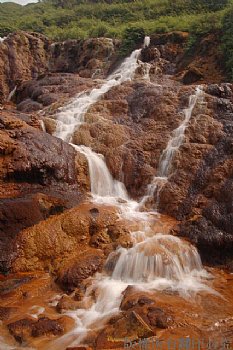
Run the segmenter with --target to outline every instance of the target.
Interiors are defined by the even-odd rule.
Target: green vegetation
[[[223,36],[222,40],[223,44],[223,52],[225,57],[226,67],[230,77],[232,77],[231,78],[233,82],[233,5],[225,14],[224,18],[223,19]]]
[[[42,0],[38,3],[28,5],[23,7],[13,3],[6,3],[0,4],[0,36],[4,36],[10,32],[20,29],[28,31],[36,31],[44,34],[55,40],[76,39],[83,39],[89,37],[96,37],[103,36],[123,39],[122,53],[125,53],[133,48],[142,38],[145,34],[149,35],[153,33],[162,33],[175,30],[187,31],[191,33],[188,45],[188,48],[192,46],[200,36],[218,30],[219,32],[223,31],[223,48],[226,55],[227,69],[231,73],[233,62],[233,0],[108,0],[104,1],[92,0]]]

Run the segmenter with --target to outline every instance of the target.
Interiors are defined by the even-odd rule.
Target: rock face
[[[228,260],[232,259],[233,236],[232,225],[232,203],[231,199],[232,191],[232,168],[233,164],[232,145],[233,136],[232,131],[233,102],[232,95],[233,87],[229,84],[223,84],[219,85],[210,85],[206,87],[204,97],[204,103],[197,106],[193,113],[193,117],[187,130],[185,142],[174,160],[174,171],[167,184],[163,189],[160,195],[160,209],[182,221],[180,234],[190,238],[192,242],[198,246],[204,260],[209,263],[226,264]]]
[[[145,193],[146,186],[152,177],[157,166],[161,152],[165,148],[172,130],[177,127],[180,121],[181,117],[178,110],[179,106],[179,101],[177,97],[177,90],[165,89],[159,86],[154,87],[149,85],[142,80],[135,83],[127,83],[113,89],[109,92],[105,94],[104,98],[91,107],[85,119],[90,122],[80,127],[74,135],[74,143],[79,144],[83,144],[92,148],[95,152],[104,154],[107,165],[114,177],[124,182],[128,191],[132,196],[137,198]]]
[[[0,276],[0,307],[1,329],[8,330],[18,342],[30,347],[41,341],[46,343],[50,338],[59,336],[76,325],[71,320],[64,320],[60,314],[69,310],[88,309],[97,301],[102,291],[93,283],[101,270],[106,278],[111,274],[118,257],[118,251],[112,253],[105,265],[106,258],[118,247],[129,248],[133,244],[130,232],[141,233],[140,222],[123,219],[119,214],[119,208],[91,202],[86,194],[90,189],[87,161],[81,154],[77,154],[73,147],[52,136],[57,126],[57,110],[76,94],[103,85],[103,80],[92,78],[104,78],[114,62],[118,43],[105,38],[82,41],[71,41],[49,45],[42,36],[20,33],[9,37],[0,47],[0,59],[2,50],[8,49],[25,36],[30,42],[43,43],[44,57],[40,45],[30,53],[25,49],[18,49],[22,63],[24,54],[34,57],[38,49],[38,55],[33,62],[36,72],[27,65],[26,73],[19,65],[19,79],[13,69],[12,83],[20,82],[14,97],[17,107],[17,111],[8,105],[0,112],[0,270],[5,274],[12,272],[14,277]],[[188,34],[177,32],[152,36],[150,46],[143,49],[133,80],[114,87],[88,108],[84,122],[74,133],[72,142],[90,147],[96,152],[104,155],[108,167],[114,178],[123,181],[131,197],[138,199],[145,195],[148,186],[156,176],[160,176],[159,168],[163,151],[184,117],[197,83],[202,85],[203,93],[195,104],[180,147],[174,154],[168,179],[161,188],[153,193],[143,209],[156,209],[173,217],[166,225],[160,217],[157,223],[150,223],[150,233],[172,233],[187,238],[197,246],[205,262],[232,267],[233,235],[232,229],[233,161],[233,88],[231,84],[218,84],[222,79],[222,72],[211,36],[202,39],[192,58],[186,53]],[[191,303],[169,288],[160,293],[139,290],[132,286],[127,287],[119,300],[120,314],[110,318],[106,317],[106,328],[95,325],[85,341],[87,345],[75,348],[120,349],[142,338],[152,342],[156,339],[170,339],[171,333],[180,336],[191,334],[196,338],[202,336],[203,320],[209,318],[203,332],[209,336],[215,331],[216,322],[221,319],[224,324],[232,320],[228,316],[233,306],[225,300],[230,300],[233,286],[228,287],[229,276],[225,278],[220,272],[214,285],[217,291],[224,292],[224,301],[216,301],[217,296],[199,293],[200,303]],[[6,97],[10,89],[6,79],[8,72],[4,70],[0,78],[4,87],[2,99]],[[30,303],[37,307],[38,301],[44,305],[35,311]],[[218,336],[222,335],[221,324],[218,329]],[[44,130],[38,117],[43,119]],[[8,301],[15,300],[12,307]],[[20,64],[16,56],[15,65]],[[175,219],[180,221],[175,227]],[[130,340],[125,344],[126,336]],[[231,329],[227,323],[226,330]]]
[[[131,246],[130,234],[124,228],[124,223],[119,220],[116,208],[96,206],[86,203],[72,209],[60,215],[54,216],[30,228],[21,231],[14,240],[14,244],[17,245],[17,251],[11,266],[12,271],[16,272],[20,272],[42,270],[53,272],[57,277],[57,281],[61,287],[67,290],[72,290],[79,285],[82,281],[91,276],[103,266],[104,257],[119,244],[126,246]],[[117,240],[111,233],[115,229]],[[93,215],[93,211],[98,213]]]
[[[13,249],[12,242],[15,236],[20,230],[33,225],[38,222],[54,214],[58,213],[80,201],[82,189],[82,185],[81,178],[86,171],[87,175],[87,164],[83,162],[83,157],[77,155],[74,149],[70,146],[44,132],[39,129],[35,118],[14,112],[4,110],[0,114],[0,161],[1,165],[0,176],[0,213],[1,221],[0,225],[1,247],[1,271],[7,271],[11,259],[11,255],[8,251]],[[34,125],[38,127],[30,126]]]
[[[37,78],[48,70],[49,47],[50,43],[48,39],[42,35],[37,33],[32,33],[18,32],[10,35],[0,44],[0,103],[1,103],[8,98],[9,94],[15,87],[20,85],[24,81]]]
[[[63,96],[70,97],[77,93],[79,89],[74,90],[74,84],[80,85],[75,76],[68,73],[76,73],[79,77],[88,78],[101,78],[105,77],[112,64],[117,58],[117,50],[119,47],[119,41],[106,38],[97,38],[85,40],[69,40],[63,43],[52,43],[43,35],[36,33],[27,33],[22,31],[10,35],[1,43],[0,48],[0,104],[8,99],[10,93],[15,87],[19,88],[16,101],[20,104],[19,109],[26,112],[30,112],[38,110],[59,100],[60,105],[64,104],[57,95],[57,88],[59,85],[63,86]],[[37,79],[49,72],[52,73],[51,79],[47,76],[44,81],[45,88],[42,83],[36,84]],[[30,80],[34,80],[26,85],[27,93],[25,91],[25,85],[21,84]],[[25,101],[22,102],[26,93]],[[86,85],[90,84],[90,80]]]
[[[104,78],[116,56],[116,52],[119,47],[119,41],[108,38],[92,38],[94,39],[80,40],[68,40],[63,43],[54,43],[52,46],[52,51],[49,63],[51,71],[57,72],[79,73],[80,77],[92,78],[90,77],[99,78]]]

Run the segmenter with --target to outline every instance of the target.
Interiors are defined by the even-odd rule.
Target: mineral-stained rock
[[[14,99],[17,104],[17,109],[24,112],[32,112],[44,108],[44,112],[45,116],[54,115],[57,111],[58,108],[62,108],[73,97],[84,90],[88,90],[96,86],[98,86],[99,82],[91,79],[81,78],[78,74],[64,73],[50,73],[40,79],[23,82],[18,88],[15,94]],[[48,130],[50,134],[54,129]]]
[[[182,80],[184,84],[192,84],[199,81],[203,79],[203,75],[202,74],[197,68],[193,67],[189,67],[187,71],[184,74]]]
[[[23,31],[11,34],[1,43],[0,50],[0,103],[7,99],[10,92],[23,81],[37,78],[48,70],[49,47],[50,43],[46,37],[38,33],[27,33]]]
[[[11,307],[0,307],[0,319],[1,321],[6,320],[11,316],[11,314],[17,311],[17,308]]]
[[[34,337],[38,337],[49,334],[57,335],[61,335],[62,334],[64,330],[62,324],[58,321],[60,320],[52,320],[46,317],[41,317],[37,322],[33,324],[31,334]]]
[[[35,320],[28,318],[24,318],[26,319],[22,319],[9,324],[8,323],[8,328],[10,332],[14,337],[17,341],[21,343],[27,339],[31,334],[33,326],[36,322]]]
[[[73,260],[66,262],[66,267],[62,268],[61,272],[58,272],[58,277],[56,282],[60,285],[66,290],[73,290],[80,285],[81,282],[89,277],[94,275],[98,271],[100,271],[103,265],[103,255],[101,251],[95,250],[91,250],[89,251],[85,251],[84,254],[80,254],[77,259],[74,258]]]
[[[168,326],[172,324],[172,320],[171,316],[168,316],[162,309],[154,307],[150,307],[148,310],[148,312],[147,316],[149,320],[151,326],[164,329],[169,327]]]
[[[82,40],[69,40],[63,43],[56,43],[52,45],[52,52],[50,60],[50,66],[52,71],[61,72],[67,72],[78,73],[83,76],[91,78],[94,73],[96,77],[103,77],[106,73],[110,67],[111,63],[114,59],[116,54],[116,49],[120,43],[118,41],[107,38],[92,38],[94,39]]]
[[[52,320],[47,317],[42,317],[37,321],[33,319],[27,318],[16,321],[7,325],[10,332],[14,337],[17,341],[21,343],[27,340],[30,336],[35,337],[40,337],[44,335],[50,335],[48,334],[56,335],[60,335],[63,333],[64,329],[62,323],[59,319],[57,320]]]
[[[17,253],[12,264],[12,271],[24,271],[47,270],[53,271],[57,277],[57,282],[66,290],[72,290],[80,284],[85,279],[101,269],[103,265],[104,257],[102,250],[90,248],[91,242],[91,233],[95,224],[96,235],[104,230],[108,231],[108,226],[112,227],[115,225],[120,227],[123,226],[123,222],[119,221],[116,208],[86,203],[72,209],[62,214],[54,216],[32,227],[20,232],[14,241],[17,246]],[[113,241],[110,239],[106,248],[111,251],[120,243],[129,238],[129,233],[122,229],[118,239]],[[100,211],[98,215],[93,217],[93,209]],[[124,237],[127,232],[127,238]]]
[[[78,156],[76,151],[72,147],[53,137],[48,134],[41,131],[35,121],[35,117],[24,117],[24,114],[13,112],[10,110],[2,110],[0,114],[0,132],[1,136],[0,147],[0,196],[1,200],[0,207],[0,216],[1,220],[0,225],[1,251],[0,264],[2,271],[8,271],[11,262],[14,246],[13,241],[14,237],[20,230],[33,225],[53,214],[59,213],[77,203],[80,199],[82,181],[86,190],[88,187],[88,178],[87,164],[83,158],[83,155]]]
[[[108,325],[105,328],[98,336],[96,342],[96,349],[120,348],[124,346],[127,338],[132,341],[144,338],[148,338],[156,334],[137,312],[133,311],[121,315],[115,319],[109,321]]]
[[[195,108],[188,128],[186,132],[186,140],[175,157],[173,163],[174,172],[170,176],[169,181],[163,188],[160,194],[160,209],[182,221],[180,235],[190,238],[193,243],[197,245],[201,253],[203,260],[209,263],[226,264],[232,259],[232,253],[233,235],[231,221],[232,223],[232,206],[231,202],[232,188],[232,167],[233,163],[232,150],[232,117],[233,113],[232,96],[232,86],[229,84],[212,85],[204,90],[210,93],[203,96],[204,100],[200,101]]]
[[[62,313],[71,310],[75,310],[79,308],[80,304],[80,302],[73,299],[69,296],[67,295],[63,295],[63,296],[59,301],[56,307],[57,311],[60,313]]]

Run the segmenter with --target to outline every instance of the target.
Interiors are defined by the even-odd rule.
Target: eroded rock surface
[[[88,174],[87,165],[83,160],[83,155],[78,156],[74,149],[70,146],[44,132],[39,129],[39,122],[35,117],[17,113],[9,110],[2,110],[0,113],[0,162],[1,166],[0,175],[0,213],[1,221],[0,225],[1,245],[1,267],[2,271],[8,271],[14,248],[13,240],[16,234],[21,230],[27,227],[32,226],[38,222],[45,219],[51,215],[61,212],[79,202],[83,192],[82,181],[86,182],[85,173]]]
[[[43,35],[36,33],[17,32],[9,35],[0,45],[0,103],[1,103],[8,98],[9,94],[15,87],[20,85],[24,81],[38,78],[41,75],[48,71],[49,46],[50,44],[49,40]]]

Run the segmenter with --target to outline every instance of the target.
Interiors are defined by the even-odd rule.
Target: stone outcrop
[[[33,80],[22,83],[15,93],[14,99],[17,104],[17,110],[24,112],[29,112],[38,111],[43,109],[43,114],[47,116],[51,116],[57,112],[58,108],[64,106],[73,97],[84,90],[88,90],[95,87],[99,85],[100,82],[85,78],[81,78],[78,74],[64,73],[50,73],[42,78],[38,80]]]
[[[66,290],[72,290],[79,285],[81,281],[91,276],[103,266],[104,258],[115,248],[120,244],[127,247],[131,245],[131,241],[129,233],[124,227],[124,223],[119,219],[115,208],[85,203],[64,213],[50,218],[30,228],[21,231],[14,240],[14,244],[17,245],[17,251],[11,266],[11,270],[15,272],[20,272],[41,270],[50,271],[55,275],[60,286]],[[116,236],[111,235],[115,227]],[[92,239],[95,235],[95,240]]]
[[[50,69],[52,72],[56,72],[79,73],[80,77],[92,78],[102,78],[106,76],[106,74],[110,68],[112,63],[116,59],[117,53],[117,49],[119,49],[119,41],[108,38],[91,38],[93,39],[81,40],[68,40],[62,43],[54,43],[51,47],[52,50],[49,62]]]
[[[1,103],[8,98],[9,94],[16,86],[18,87],[22,82],[27,80],[36,79],[48,71],[49,48],[50,42],[46,37],[40,34],[36,33],[17,32],[9,35],[4,41],[0,43],[0,103]]]
[[[12,241],[17,233],[21,230],[64,210],[71,207],[80,201],[81,195],[88,186],[85,182],[88,174],[86,162],[82,155],[77,155],[76,151],[70,146],[40,130],[40,125],[37,117],[22,114],[8,110],[0,111],[0,162],[1,166],[0,175],[0,215],[1,221],[0,225],[1,247],[1,271],[7,271],[12,257],[9,250],[13,251]]]
[[[233,89],[231,84],[222,84],[220,85],[209,85],[205,88],[204,103],[196,106],[188,129],[186,133],[186,139],[176,156],[174,160],[174,170],[167,184],[162,190],[160,196],[160,209],[182,221],[180,234],[191,239],[193,243],[197,245],[202,255],[204,261],[213,264],[225,264],[232,259],[233,233],[231,225],[232,215],[231,197],[232,193],[232,168],[233,164],[232,147],[233,133],[232,135]]]

